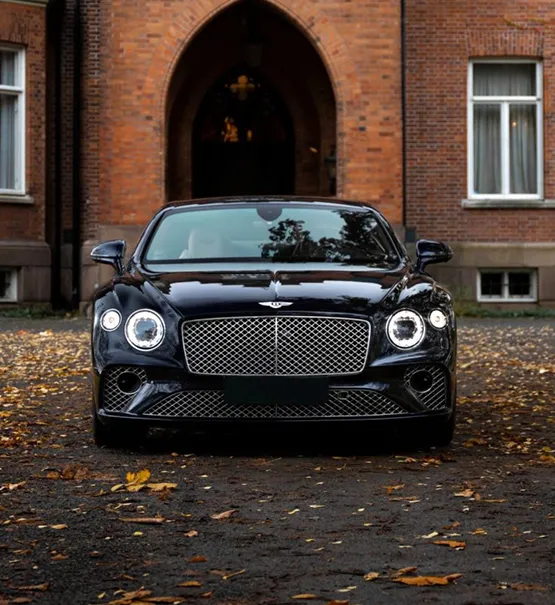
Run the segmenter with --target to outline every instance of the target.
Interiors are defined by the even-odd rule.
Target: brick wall
[[[416,228],[418,236],[444,239],[451,242],[543,242],[553,241],[555,230],[555,209],[463,209],[460,202],[467,197],[467,72],[469,59],[480,57],[527,57],[544,60],[544,151],[545,199],[555,199],[555,122],[552,106],[555,78],[553,18],[553,3],[542,0],[468,0],[464,2],[425,0],[407,0],[407,160],[407,226]]]
[[[85,237],[93,241],[102,225],[144,225],[166,198],[166,98],[173,73],[183,53],[198,31],[225,7],[235,4],[232,0],[176,0],[169,2],[141,0],[131,3],[116,0],[99,3],[87,10],[90,27],[97,22],[99,31],[90,31],[89,46],[96,49],[88,66],[87,85],[93,94],[100,86],[102,93],[96,104],[89,100],[84,125],[88,134],[90,119],[99,139],[90,147],[84,186],[87,194]],[[267,4],[276,8],[307,36],[318,52],[330,76],[336,97],[339,162],[339,191],[342,196],[369,201],[380,207],[394,223],[402,221],[401,196],[401,139],[399,2],[395,0],[346,3],[338,0],[299,2],[292,0],[268,0]]]
[[[39,241],[44,240],[45,232],[45,100],[46,91],[45,86],[46,51],[45,42],[46,30],[45,11],[44,7],[12,3],[0,2],[0,43],[9,43],[19,45],[26,49],[26,174],[27,192],[34,199],[34,204],[22,204],[0,201],[0,240],[28,240]]]

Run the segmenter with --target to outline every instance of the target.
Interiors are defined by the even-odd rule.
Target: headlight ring
[[[448,322],[447,315],[442,310],[438,309],[434,309],[429,313],[428,319],[431,325],[436,329],[440,330],[446,327]]]
[[[117,310],[112,308],[107,310],[101,315],[99,323],[103,330],[110,332],[114,331],[120,326],[122,319],[121,313]]]
[[[391,343],[396,347],[402,349],[410,349],[419,345],[425,337],[425,324],[420,314],[415,311],[408,309],[404,309],[398,311],[391,315],[387,322],[386,329],[387,335]]]
[[[125,326],[125,335],[129,344],[136,349],[142,351],[151,351],[160,346],[164,339],[166,330],[164,321],[158,313],[148,309],[141,309],[131,314],[127,320]]]

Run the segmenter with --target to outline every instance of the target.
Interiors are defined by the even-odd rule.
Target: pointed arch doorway
[[[336,107],[333,89],[326,68],[312,44],[291,20],[269,4],[255,0],[242,0],[225,9],[212,19],[193,40],[180,58],[171,80],[167,100],[166,190],[169,200],[225,195],[265,194],[330,195],[330,184],[326,161],[336,143]]]
[[[251,68],[236,68],[229,71],[216,81],[205,96],[195,118],[193,129],[192,163],[193,179],[193,197],[209,197],[235,195],[294,194],[295,151],[294,130],[289,112],[282,98],[261,75]]]

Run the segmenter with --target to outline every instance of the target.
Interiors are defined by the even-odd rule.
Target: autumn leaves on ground
[[[453,446],[443,450],[412,450],[382,431],[348,437],[306,429],[303,433],[208,435],[154,433],[139,450],[97,450],[90,437],[89,350],[86,324],[78,321],[39,322],[0,321],[0,603],[139,605],[149,603],[203,603],[218,605],[275,605],[284,603],[347,604],[418,603],[541,604],[554,603],[555,502],[555,328],[548,321],[462,321],[459,333],[459,422]]]

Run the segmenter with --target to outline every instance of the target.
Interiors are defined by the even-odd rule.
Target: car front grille
[[[183,344],[188,368],[191,373],[205,375],[248,376],[277,375],[281,376],[344,375],[358,374],[364,370],[368,354],[370,337],[370,324],[367,320],[313,316],[253,316],[209,319],[188,321],[183,324]]]
[[[123,374],[127,373],[134,374],[139,380],[142,386],[147,380],[147,376],[145,370],[139,367],[125,366],[115,366],[106,370],[104,377],[103,390],[102,388],[103,398],[103,406],[107,411],[116,412],[122,411],[133,398],[136,393],[127,393],[121,390],[118,385],[118,378]]]
[[[404,376],[405,386],[413,393],[426,409],[431,411],[440,410],[446,408],[448,404],[447,377],[445,373],[440,367],[434,366],[413,366],[406,370]],[[423,392],[417,391],[411,387],[410,379],[418,372],[429,372],[431,379],[431,384],[429,389]]]
[[[333,418],[367,418],[382,416],[405,415],[407,411],[390,399],[378,392],[364,389],[332,389],[326,402],[322,404],[312,405],[293,404],[265,405],[234,405],[225,402],[223,391],[215,390],[192,390],[175,393],[154,404],[143,415],[152,417],[165,417],[189,419],[318,419]]]

